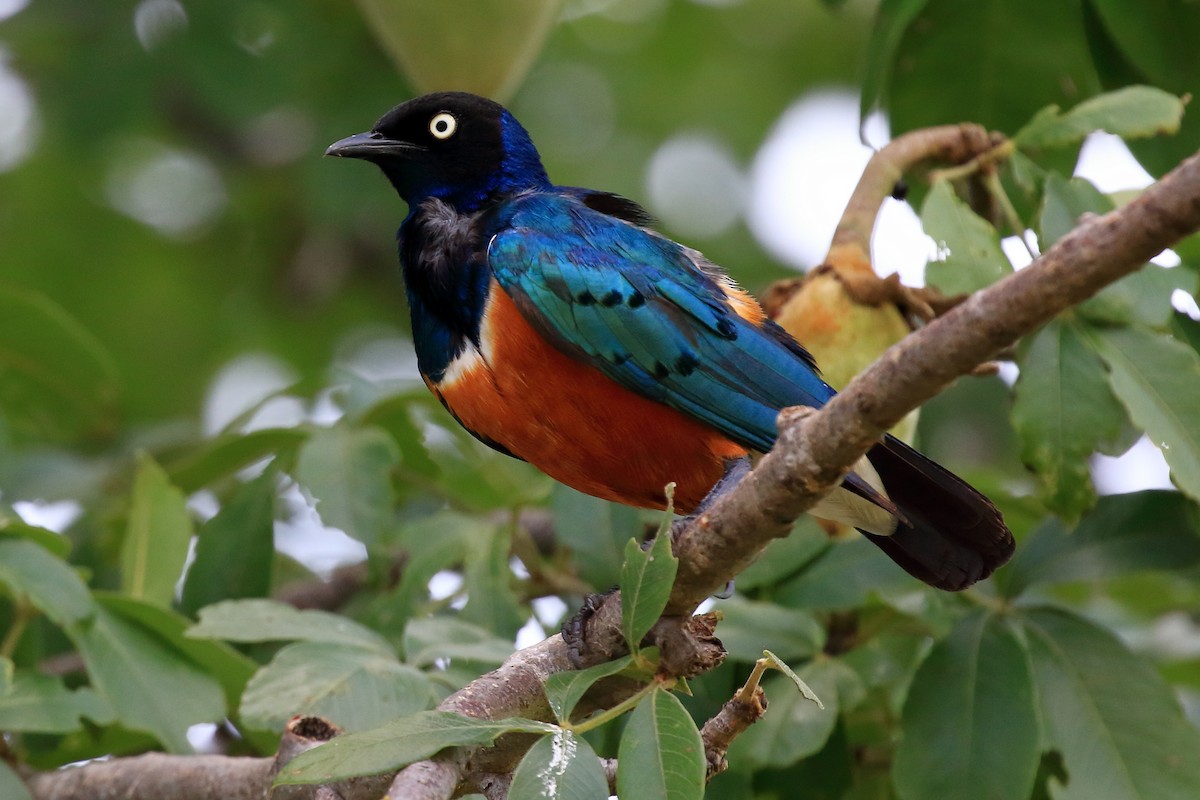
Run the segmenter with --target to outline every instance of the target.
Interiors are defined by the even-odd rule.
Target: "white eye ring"
[[[442,140],[448,139],[456,132],[457,126],[457,120],[453,115],[447,112],[440,112],[431,119],[429,125],[429,132],[436,138]]]

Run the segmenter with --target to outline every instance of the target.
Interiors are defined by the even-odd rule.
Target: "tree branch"
[[[341,730],[319,717],[295,716],[285,726],[275,757],[235,757],[216,755],[178,755],[150,753],[35,774],[25,779],[34,800],[225,800],[305,800],[373,800],[379,796],[387,781],[386,777],[372,776],[341,781],[334,786],[283,786],[271,791],[271,783],[281,767],[300,753],[317,746],[340,734]]]
[[[92,763],[85,766],[35,774],[26,781],[34,799],[75,800],[105,800],[109,798],[130,800],[262,800],[270,783],[273,758],[264,758],[147,753],[142,755]]]
[[[778,442],[744,481],[681,530],[674,548],[680,564],[667,615],[690,615],[697,605],[751,563],[772,539],[787,535],[794,520],[827,493],[890,426],[959,377],[1072,306],[1129,273],[1200,226],[1200,157],[1194,155],[1125,207],[1098,218],[1087,219],[1028,267],[981,291],[889,350],[820,411],[789,409],[780,414]],[[549,673],[572,668],[560,635],[514,654],[505,664],[446,699],[441,708],[480,717],[543,716],[548,712],[541,684]],[[450,799],[479,756],[476,751],[455,749],[432,760],[412,765],[396,775],[390,797]],[[589,624],[588,644],[597,636],[612,642],[619,624],[619,595],[605,599]]]

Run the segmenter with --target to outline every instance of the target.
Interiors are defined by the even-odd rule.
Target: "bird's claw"
[[[561,631],[567,650],[567,658],[575,669],[583,669],[586,665],[584,657],[586,653],[586,631],[587,623],[599,608],[605,597],[615,591],[615,587],[607,592],[601,593],[593,593],[585,595],[580,609],[569,619],[563,623]]]

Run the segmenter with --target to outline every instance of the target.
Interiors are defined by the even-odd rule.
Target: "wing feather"
[[[713,278],[711,265],[697,263],[698,254],[635,224],[592,210],[575,197],[540,193],[514,199],[494,223],[487,259],[497,281],[535,328],[556,345],[580,357],[623,386],[671,406],[714,427],[741,444],[759,450],[769,450],[776,436],[775,418],[780,408],[791,405],[822,406],[833,393],[807,360],[796,355],[803,350],[775,328],[761,327],[739,316],[723,282]]]

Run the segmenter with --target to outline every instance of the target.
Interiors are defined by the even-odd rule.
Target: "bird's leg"
[[[726,460],[724,466],[724,473],[722,477],[710,490],[691,514],[679,521],[680,525],[686,525],[693,519],[709,510],[717,500],[740,483],[749,473],[753,467],[750,456],[745,456],[740,458]],[[730,580],[722,590],[714,595],[717,599],[726,599],[734,593],[734,581]]]
[[[693,512],[685,518],[689,520],[706,512],[722,496],[741,482],[751,470],[752,464],[749,456],[726,459],[724,465],[724,473],[721,479],[712,487]]]

